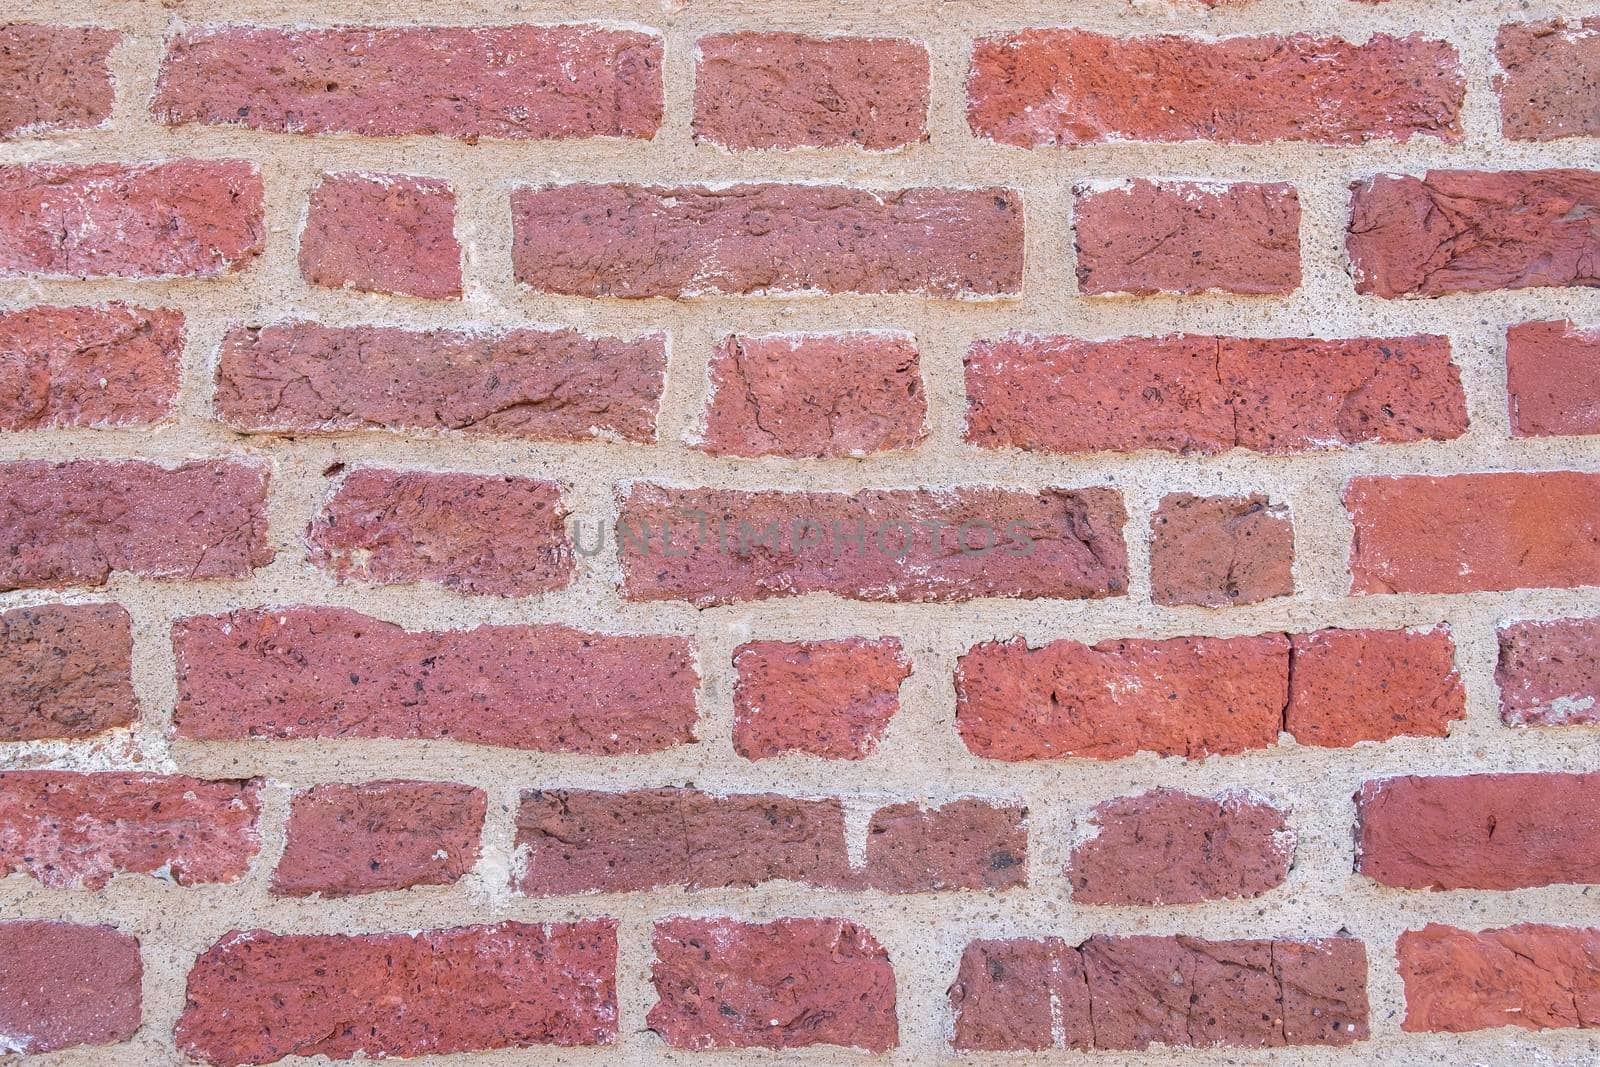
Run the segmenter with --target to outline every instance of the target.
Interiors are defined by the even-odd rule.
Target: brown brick
[[[129,615],[115,603],[24,607],[0,613],[0,742],[87,738],[112,728],[132,724],[139,713],[131,676],[132,639]]]
[[[1152,599],[1158,604],[1218,607],[1249,604],[1293,594],[1294,529],[1287,507],[1272,504],[1262,493],[1243,497],[1202,497],[1181,493],[1165,495],[1152,519],[1151,562]]]
[[[891,805],[874,812],[868,827],[865,880],[868,887],[888,892],[909,893],[959,889],[978,890],[1002,890],[1027,885],[1027,809],[1019,804],[1003,804],[964,798],[933,809],[913,803]]]

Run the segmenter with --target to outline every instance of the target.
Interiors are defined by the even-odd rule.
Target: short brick
[[[1077,904],[1138,906],[1191,904],[1211,900],[1258,897],[1285,882],[1294,854],[1294,838],[1283,813],[1262,800],[1235,792],[1212,798],[1162,788],[1134,796],[1119,797],[1098,805],[1088,816],[1093,835],[1073,849],[1066,871]]]
[[[1005,144],[1030,147],[1126,141],[1173,142],[1194,140],[1254,144],[1284,140],[1349,145],[1377,139],[1405,141],[1417,134],[1459,141],[1464,82],[1455,50],[1443,41],[1378,34],[1361,44],[1307,34],[1232,37],[1214,40],[1177,36],[1117,37],[1075,29],[1029,29],[980,39],[974,48],[967,88],[967,118],[974,133]]]
[[[1504,72],[1493,81],[1500,98],[1502,132],[1513,140],[1546,141],[1564,137],[1600,135],[1600,48],[1600,16],[1565,22],[1561,20],[1504,25],[1499,29],[1496,56]]]
[[[869,190],[842,186],[777,183],[718,187],[579,184],[521,188],[512,193],[514,272],[519,281],[537,290],[577,296],[630,298],[768,294],[917,293],[946,298],[1020,295],[1023,259],[1023,204],[1017,192],[1002,188]]]
[[[867,929],[841,919],[790,918],[759,925],[724,919],[675,918],[656,923],[653,940],[656,957],[651,976],[659,999],[648,1014],[648,1024],[670,1047],[682,1049],[745,1048],[783,1049],[816,1045],[838,1045],[881,1053],[898,1046],[895,977],[888,955]]]
[[[1507,330],[1507,382],[1512,430],[1514,436],[1600,435],[1600,329],[1580,329],[1568,320],[1515,324]]]
[[[875,150],[891,149],[926,140],[929,93],[929,61],[926,48],[905,40],[838,37],[808,37],[796,33],[742,33],[708,35],[697,42],[693,129],[695,138],[732,149],[751,149],[855,146]]]
[[[873,752],[899,707],[899,686],[912,672],[898,639],[849,638],[829,641],[801,642],[757,641],[738,646],[733,657],[735,673],[733,745],[740,755],[753,761],[798,752],[829,759],[862,759]]]
[[[85,738],[135,721],[139,710],[131,679],[131,624],[127,612],[116,604],[80,604],[15,608],[0,614],[0,742]]]
[[[257,825],[261,805],[256,781],[209,781],[191,777],[117,772],[18,771],[0,773],[0,873],[22,871],[50,888],[101,889],[118,873],[151,874],[182,885],[235,881],[244,875],[260,846]]]
[[[217,373],[216,404],[221,417],[241,430],[259,432],[380,430],[403,431],[457,431],[465,434],[559,441],[614,439],[652,442],[666,365],[666,338],[659,333],[634,340],[588,336],[573,330],[550,331],[522,329],[496,334],[368,326],[337,328],[302,322],[231,330],[224,340]]]
[[[968,798],[930,809],[914,803],[895,804],[876,810],[868,824],[865,879],[867,887],[891,893],[912,893],[951,890],[1004,890],[1026,885],[1028,848],[1027,809],[1019,804],[1001,804]]]
[[[1555,726],[1600,724],[1600,618],[1506,623],[1499,629],[1499,655],[1496,671],[1502,720],[1509,725]]]
[[[1179,492],[1164,497],[1153,517],[1150,549],[1152,598],[1157,604],[1219,607],[1250,604],[1293,594],[1294,528],[1287,508],[1258,493],[1245,497],[1201,497]]]
[[[311,560],[343,581],[354,580],[384,583],[434,582],[463,593],[527,597],[567,586],[576,570],[572,545],[567,535],[559,485],[552,482],[511,476],[459,474],[362,468],[349,474],[314,519],[308,535]]]
[[[476,864],[487,799],[483,790],[449,783],[410,781],[383,781],[358,784],[318,785],[294,796],[286,832],[286,847],[272,877],[271,891],[278,895],[340,897],[427,885],[448,885],[456,882]]]
[[[184,319],[182,313],[112,304],[102,307],[35,307],[0,315],[0,431],[18,431],[77,427],[149,425],[169,415],[177,392],[184,336]]]
[[[1421,177],[1385,173],[1354,185],[1347,245],[1357,292],[1384,297],[1423,296],[1529,288],[1600,285],[1600,237],[1588,223],[1588,215],[1600,213],[1600,170],[1553,169],[1501,172],[1434,170]]]
[[[220,460],[191,462],[172,469],[141,461],[81,460],[57,465],[41,461],[0,463],[0,537],[10,548],[0,570],[0,589],[105,585],[113,573],[124,572],[151,578],[213,579],[241,578],[273,558],[266,541],[266,468]]]
[[[128,1040],[138,1031],[142,1020],[141,988],[143,972],[138,941],[112,928],[61,922],[24,920],[0,922],[0,1034],[4,1035],[6,1053],[33,1055],[76,1046],[101,1046]]]
[[[1119,492],[1108,488],[1046,489],[1036,494],[992,488],[873,490],[845,493],[678,489],[637,482],[626,492],[618,527],[624,594],[632,600],[689,600],[699,607],[819,592],[868,601],[959,601],[988,597],[1087,599],[1123,595],[1127,584],[1126,549],[1120,532],[1127,519]]]
[[[1300,287],[1300,206],[1295,188],[1287,183],[1237,183],[1222,185],[1137,179],[1108,188],[1082,184],[1075,190],[1074,227],[1079,291],[1091,295],[1197,294],[1212,291],[1252,295],[1282,295]]]
[[[1362,741],[1382,742],[1400,736],[1445,737],[1450,723],[1466,718],[1465,689],[1454,667],[1454,645],[1449,627],[1440,626],[1427,630],[1354,630],[1330,629],[1292,636],[1290,697],[1284,727],[1302,746],[1347,747]]]
[[[1600,584],[1600,475],[1557,471],[1536,473],[1516,472],[1425,476],[1354,478],[1346,486],[1343,500],[1356,528],[1350,559],[1354,593],[1452,593],[1538,587],[1570,587]]]
[[[545,751],[613,754],[655,751],[693,740],[697,675],[689,643],[678,637],[595,635],[558,626],[481,626],[471,630],[412,631],[341,607],[246,610],[177,620],[173,630],[179,685],[175,724],[178,736],[198,740],[309,737],[435,739]]]
[[[140,279],[217,276],[239,270],[262,251],[265,239],[262,180],[256,165],[240,161],[188,160],[149,164],[19,164],[0,166],[0,277],[81,278],[123,277]]]
[[[584,25],[426,26],[303,29],[233,26],[192,30],[170,41],[151,110],[167,124],[233,125],[284,133],[351,133],[369,136],[441,135],[475,142],[479,137],[516,140],[600,136],[651,138],[662,120],[662,42],[656,35]]]
[[[343,173],[325,175],[311,194],[307,218],[300,240],[299,263],[302,274],[313,285],[433,299],[456,299],[462,295],[461,248],[454,234],[455,196],[449,181],[404,175]]]
[[[1503,773],[1442,777],[1402,777],[1365,783],[1357,794],[1357,870],[1382,885],[1408,889],[1472,889],[1503,890],[1565,883],[1600,884],[1600,774],[1540,773]]]
[[[115,88],[108,64],[109,53],[121,40],[121,34],[97,27],[40,25],[13,23],[0,26],[0,138],[30,137],[59,131],[88,129],[104,125],[110,120]]]
[[[1421,930],[1403,932],[1395,944],[1406,995],[1407,1012],[1402,1027],[1407,1031],[1458,1033],[1510,1026],[1528,1030],[1600,1028],[1600,929],[1524,924],[1476,932],[1430,923]]]
[[[926,404],[915,341],[908,334],[866,333],[729,336],[718,342],[710,367],[710,397],[701,449],[719,455],[813,457],[863,456],[882,451],[915,448],[925,437]]]
[[[1088,1050],[1093,1048],[1093,1033],[1089,1018],[1089,1000],[1081,953],[1057,938],[1016,940],[980,940],[971,942],[963,952],[956,980],[947,993],[954,1018],[954,1048],[964,1051],[1042,1051],[1055,1048],[1058,1027],[1067,1049]]]
[[[372,1057],[439,1055],[506,1048],[611,1044],[617,1033],[615,920],[538,924],[511,922],[409,933],[295,935],[256,930],[230,932],[199,957],[189,975],[185,1008],[176,1025],[175,1038],[181,1053],[216,1065],[265,1064],[287,1056]]]

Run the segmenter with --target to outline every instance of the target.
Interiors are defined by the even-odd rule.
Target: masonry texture
[[[776,0],[18,0],[0,23],[0,1061],[76,1065],[309,1063],[395,1056],[426,1064],[989,1067],[1022,1064],[1593,1067],[1600,1059],[1600,11],[1593,0]]]

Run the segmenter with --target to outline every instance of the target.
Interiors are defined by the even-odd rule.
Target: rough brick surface
[[[461,248],[454,235],[455,197],[450,182],[406,175],[341,173],[325,175],[311,194],[307,220],[300,237],[299,265],[304,278],[314,285],[434,299],[459,298],[462,293]]]
[[[459,138],[652,137],[662,116],[661,40],[649,34],[579,25],[514,27],[345,27],[326,29],[219,27],[189,31],[171,42],[163,62],[153,110],[166,123],[224,124],[289,133],[351,133],[373,136],[436,134]]]
[[[710,453],[743,456],[779,455],[797,457],[861,456],[876,452],[916,447],[925,437],[926,406],[916,343],[909,335],[884,333],[730,336],[719,342],[712,358],[707,423],[701,446]]]
[[[1167,142],[1197,140],[1252,144],[1275,141],[1353,144],[1375,139],[1405,140],[1417,134],[1457,141],[1464,82],[1454,50],[1442,41],[1379,34],[1362,44],[1310,35],[1231,37],[1217,41],[1179,36],[1121,37],[1071,29],[1033,29],[981,39],[974,48],[966,114],[974,133],[1002,143],[1026,147],[1088,144],[1116,140]]]
[[[847,639],[813,642],[756,641],[736,648],[733,661],[737,676],[734,698],[733,745],[747,759],[763,759],[797,752],[830,759],[863,759],[874,751],[899,707],[899,687],[912,671],[898,639]]]
[[[1466,717],[1466,693],[1454,666],[1455,647],[1447,626],[1427,630],[1325,630],[1293,636],[1290,696],[1284,727],[1300,744],[1343,748],[1361,741],[1385,741],[1398,736],[1446,737],[1450,724]]]
[[[920,293],[938,297],[980,297],[1019,293],[1023,256],[1023,203],[1012,190],[920,188],[878,191],[839,186],[802,184],[742,184],[725,187],[578,184],[519,189],[513,193],[513,266],[518,280],[539,291],[595,297],[684,297],[719,294],[798,293]]]
[[[476,864],[487,796],[481,789],[447,783],[410,781],[380,781],[351,785],[338,783],[318,786],[294,796],[286,832],[287,846],[272,875],[272,892],[281,895],[339,897],[426,885],[446,885],[456,882]]]
[[[325,1055],[331,1058],[437,1055],[503,1048],[608,1044],[617,1036],[616,929],[612,919],[538,925],[513,922],[414,933],[295,935],[256,930],[230,932],[198,958],[188,977],[186,1005],[175,1030],[178,1047],[187,1055],[215,1064],[261,1064],[290,1055]]]
[[[911,893],[954,889],[1003,890],[1027,884],[1027,808],[967,798],[932,809],[913,803],[892,805],[875,811],[867,828],[866,885],[887,892]]]
[[[223,419],[244,430],[269,432],[374,430],[457,431],[465,434],[565,441],[606,438],[648,442],[653,439],[666,362],[665,338],[658,334],[631,340],[590,336],[571,330],[520,329],[498,334],[444,330],[417,331],[373,326],[337,328],[304,322],[285,325],[235,329],[224,340],[217,372],[216,406]]]
[[[0,26],[0,138],[20,138],[67,130],[79,130],[103,125],[110,117],[114,88],[107,61],[111,49],[119,43],[121,34],[95,27],[59,26],[14,23]]]
[[[134,938],[111,927],[58,922],[25,920],[0,922],[0,1030],[7,1053],[35,1054],[82,1045],[107,1045],[130,1039],[140,1027],[142,1012],[141,986],[143,973],[139,944]]]
[[[245,874],[260,844],[256,827],[261,805],[256,781],[208,781],[190,777],[116,772],[18,771],[0,773],[0,872],[21,871],[52,888],[103,888],[117,872],[152,874],[180,885],[235,881]]]
[[[139,712],[131,677],[132,640],[129,615],[117,604],[82,604],[15,608],[0,614],[0,742],[29,741],[50,738],[84,738],[133,722]]]
[[[1600,434],[1600,330],[1582,330],[1566,319],[1512,325],[1507,331],[1507,377],[1512,433],[1519,436],[1545,436],[1575,434]]]
[[[741,32],[706,36],[697,41],[693,130],[697,139],[734,149],[858,146],[865,149],[886,150],[925,140],[929,93],[929,61],[925,48],[908,40],[810,37],[801,34]]]
[[[1508,623],[1500,629],[1496,680],[1499,685],[1501,718],[1509,725],[1561,726],[1600,723],[1600,619],[1566,619]]]
[[[1286,183],[1238,183],[1223,185],[1138,179],[1108,188],[1078,186],[1073,210],[1079,290],[1084,294],[1145,296],[1160,293],[1191,294],[1215,291],[1253,295],[1289,294],[1300,285],[1300,206],[1294,187]]]
[[[1170,605],[1188,604],[1215,607],[1249,604],[1293,594],[1294,533],[1292,520],[1285,506],[1272,504],[1264,494],[1253,494],[1247,497],[1200,497],[1185,493],[1164,496],[1152,519],[1151,558],[1152,598],[1156,603]]]
[[[159,421],[170,412],[177,391],[185,322],[180,312],[113,304],[102,307],[37,307],[0,315],[0,430],[15,431],[77,427],[142,425]]]
[[[672,1047],[698,1050],[734,1047],[780,1049],[826,1044],[883,1052],[898,1045],[895,978],[888,955],[867,929],[840,919],[784,919],[758,926],[727,919],[680,919],[657,922],[652,939],[656,957],[651,976],[660,1001],[649,1011],[648,1025]]]
[[[24,164],[0,166],[0,277],[98,278],[103,277],[157,278],[171,276],[212,277],[240,269],[264,249],[263,184],[257,167],[247,162],[189,160],[156,164]]]
[[[687,642],[680,638],[591,634],[557,626],[481,626],[475,629],[415,632],[347,609],[327,608],[249,610],[178,620],[173,631],[179,686],[175,723],[179,736],[207,740],[325,737],[433,738],[537,750],[599,754],[654,751],[692,740],[698,678]]]
[[[547,481],[507,476],[485,476],[363,468],[351,473],[317,514],[308,533],[310,560],[332,571],[338,579],[383,583],[434,582],[463,593],[528,596],[561,588],[571,580],[575,567],[558,485]]]
[[[1504,72],[1495,78],[1495,87],[1500,97],[1502,131],[1508,139],[1545,141],[1564,137],[1600,135],[1600,108],[1595,107],[1600,95],[1600,16],[1577,20],[1511,24],[1500,27],[1495,55]]]
[[[1421,930],[1403,932],[1395,945],[1404,982],[1407,1010],[1403,1028],[1408,1031],[1439,1031],[1455,1033],[1508,1026],[1532,1030],[1564,1028],[1600,1029],[1600,929],[1527,924],[1476,932],[1430,923]]]

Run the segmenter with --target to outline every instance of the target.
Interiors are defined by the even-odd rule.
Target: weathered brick
[[[929,809],[914,803],[895,804],[875,811],[868,825],[865,877],[867,887],[893,893],[911,893],[958,889],[1001,890],[1027,885],[1027,809],[1019,804],[1002,804],[967,798]]]
[[[619,184],[579,184],[521,188],[512,193],[514,271],[518,280],[540,291],[594,297],[688,297],[713,294],[918,293],[947,298],[1019,295],[1023,260],[1023,209],[1020,195],[1005,188],[868,190],[844,186],[774,183],[671,187]]]
[[[434,582],[463,593],[524,597],[561,588],[571,581],[575,568],[573,547],[567,535],[559,485],[552,482],[504,475],[474,475],[361,468],[349,474],[314,519],[308,535],[311,561],[333,572],[340,581],[355,580],[383,583]]]
[[[471,630],[411,631],[340,607],[247,610],[178,620],[173,629],[179,688],[175,720],[178,736],[201,740],[233,740],[246,738],[367,737],[434,739],[547,751],[612,754],[654,751],[693,740],[697,675],[689,643],[678,637],[602,635],[555,626],[481,626]]]
[[[781,455],[793,457],[863,456],[871,453],[916,447],[925,437],[926,406],[915,340],[906,334],[862,333],[729,336],[719,342],[712,357],[706,429],[699,446],[710,453],[741,456]]]
[[[1278,295],[1292,292],[1300,286],[1300,207],[1295,187],[1286,183],[1236,183],[1223,185],[1136,179],[1108,187],[1081,184],[1075,191],[1074,228],[1079,290],[1090,295],[1194,294],[1214,291],[1252,295]]]
[[[76,427],[148,425],[169,415],[178,387],[185,323],[182,313],[111,304],[103,307],[34,307],[0,315],[0,430],[15,431]]]
[[[112,728],[132,724],[139,712],[131,677],[131,624],[127,612],[116,604],[80,604],[15,608],[0,614],[0,742],[30,741],[51,738],[82,739]]]
[[[898,1046],[895,977],[888,955],[868,930],[841,919],[793,918],[758,925],[727,919],[674,918],[656,923],[652,940],[656,955],[651,976],[660,1001],[649,1011],[648,1024],[670,1047],[683,1049],[750,1048],[782,1049],[826,1044],[883,1052]]]
[[[65,130],[79,130],[102,126],[110,119],[115,89],[108,64],[109,52],[122,40],[119,32],[88,26],[57,26],[13,23],[0,26],[0,138],[26,137]]]
[[[1243,497],[1202,497],[1179,492],[1164,497],[1153,517],[1150,549],[1152,600],[1163,605],[1198,605],[1214,607],[1250,604],[1294,593],[1294,529],[1287,507],[1272,504],[1262,493]]]
[[[1600,619],[1563,619],[1550,621],[1531,621],[1503,624],[1499,631],[1499,654],[1496,671],[1502,720],[1509,725],[1558,726],[1600,724]]]
[[[234,881],[244,875],[259,847],[257,823],[261,805],[256,781],[209,781],[190,777],[118,772],[18,771],[0,773],[0,874],[21,871],[50,887],[100,889],[119,873],[146,873],[183,885]]]
[[[1542,773],[1494,773],[1446,777],[1401,777],[1365,783],[1357,794],[1357,870],[1384,886],[1412,889],[1510,889],[1566,883],[1600,883],[1600,774]]]
[[[697,42],[693,129],[696,139],[735,149],[857,146],[874,150],[890,149],[926,140],[929,93],[929,61],[926,48],[907,40],[840,37],[814,37],[782,32],[745,32],[708,35]]]
[[[986,487],[860,491],[845,493],[678,489],[637,482],[626,492],[618,527],[625,596],[635,600],[684,599],[703,606],[822,592],[865,601],[960,601],[983,597],[1097,598],[1124,594],[1127,581],[1126,549],[1120,531],[1127,518],[1118,492],[1109,488],[1046,489],[1036,494]]]
[[[138,941],[110,927],[61,922],[24,920],[0,922],[0,1046],[6,1053],[37,1054],[83,1045],[100,1046],[125,1041],[134,1035],[142,1021],[141,987],[143,972]]]
[[[1252,144],[1279,141],[1354,144],[1376,139],[1404,141],[1417,134],[1459,141],[1464,82],[1455,50],[1443,41],[1378,34],[1361,44],[1308,34],[1229,37],[1217,41],[1176,35],[1120,37],[1073,29],[1029,29],[980,39],[973,51],[966,108],[973,132],[1004,144],[1028,147],[1126,141],[1169,142],[1196,140]]]
[[[1034,939],[973,940],[963,952],[956,980],[947,992],[954,1017],[954,1048],[964,1051],[1044,1051],[1056,1047],[1058,1030],[1067,1049],[1086,1050],[1094,1048],[1089,999],[1081,952],[1056,938]]]
[[[1512,432],[1515,436],[1600,435],[1600,330],[1580,329],[1568,320],[1515,324],[1507,330],[1507,381]]]
[[[1408,1007],[1403,1030],[1456,1033],[1511,1026],[1533,1031],[1563,1028],[1600,1028],[1600,929],[1524,924],[1476,932],[1430,923],[1420,931],[1404,931],[1395,944]]]
[[[428,885],[447,885],[457,882],[477,861],[487,798],[483,790],[450,783],[411,781],[382,781],[357,784],[322,784],[294,796],[286,831],[286,847],[272,877],[271,892],[281,895],[339,897]]]
[[[1454,668],[1454,645],[1449,627],[1440,626],[1427,630],[1328,629],[1292,636],[1289,702],[1284,727],[1300,744],[1343,748],[1361,741],[1384,741],[1400,736],[1446,737],[1450,724],[1466,716],[1465,690]]]
[[[1600,236],[1588,222],[1589,215],[1600,213],[1600,170],[1550,169],[1502,172],[1434,170],[1421,177],[1385,173],[1352,185],[1353,196],[1347,244],[1357,292],[1385,297],[1422,296],[1528,288],[1600,285]]]
[[[224,340],[217,375],[216,406],[223,419],[243,430],[261,432],[376,430],[442,431],[560,441],[600,438],[652,442],[666,364],[665,335],[649,335],[633,340],[588,336],[577,331],[521,329],[497,334],[368,326],[337,328],[302,322],[232,330]]]
[[[322,1055],[332,1058],[436,1055],[543,1045],[571,1046],[613,1043],[617,1030],[615,921],[607,919],[537,925],[515,922],[408,933],[284,935],[263,930],[231,931],[198,958],[188,977],[186,1003],[174,1033],[179,1048],[186,1055],[215,1064],[263,1064],[288,1056]]]
[[[1563,137],[1600,135],[1600,33],[1600,17],[1513,24],[1500,27],[1495,54],[1505,74],[1495,76],[1494,84],[1500,98],[1502,132],[1510,139],[1544,141]]]
[[[310,29],[228,26],[188,31],[170,42],[151,109],[168,124],[234,125],[286,133],[352,133],[368,136],[441,135],[472,141],[479,138],[528,139],[604,136],[651,138],[662,118],[661,39],[653,34],[583,25],[447,26],[349,27]]]
[[[807,642],[755,641],[737,647],[732,658],[735,671],[733,745],[739,754],[753,761],[798,752],[825,758],[861,760],[873,752],[899,707],[899,686],[912,672],[898,639],[847,639]]]
[[[1508,472],[1438,476],[1362,477],[1349,481],[1343,499],[1356,527],[1350,563],[1356,593],[1454,593],[1534,587],[1567,587],[1600,584],[1600,474],[1557,471],[1536,473]]]
[[[147,577],[196,579],[241,578],[273,557],[266,541],[266,470],[262,467],[220,460],[191,462],[172,469],[140,461],[82,460],[60,464],[31,460],[0,464],[0,535],[10,550],[0,569],[0,589],[104,585],[113,573],[126,572]]]
[[[311,194],[308,214],[300,239],[299,262],[302,275],[313,285],[433,299],[456,299],[462,295],[461,248],[454,234],[455,196],[449,181],[397,174],[341,173],[325,175]]]
[[[184,160],[149,164],[19,164],[0,166],[0,277],[101,278],[213,277],[241,269],[264,248],[263,185],[256,165],[240,161]]]

